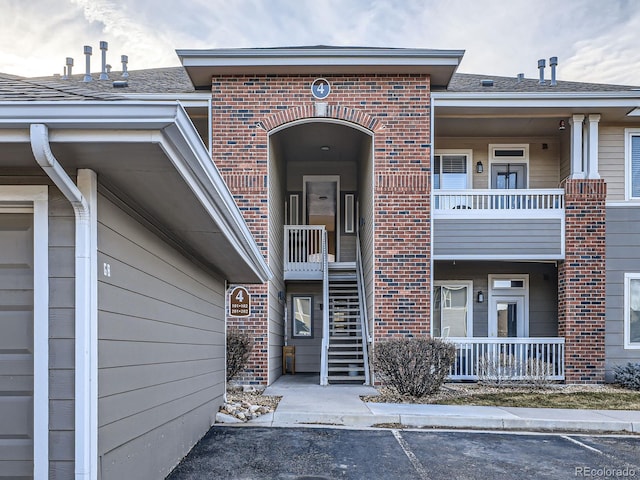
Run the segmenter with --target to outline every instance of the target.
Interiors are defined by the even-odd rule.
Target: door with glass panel
[[[472,288],[470,283],[449,283],[445,284],[436,284],[434,291],[434,301],[433,316],[434,320],[433,331],[433,336],[438,337],[467,337],[473,335],[472,328],[472,314],[471,310],[472,304],[471,300]]]
[[[490,310],[489,337],[509,338],[526,337],[525,318],[525,301],[524,296],[494,296],[491,300]]]

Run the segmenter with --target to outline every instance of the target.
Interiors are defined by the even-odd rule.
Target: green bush
[[[455,359],[455,346],[438,338],[415,337],[417,338],[408,338],[392,339],[380,342],[375,346],[374,365],[377,374],[383,383],[395,389],[398,393],[415,397],[421,397],[437,392],[443,384]]]
[[[614,383],[618,384],[626,388],[633,390],[640,390],[640,363],[633,363],[629,362],[626,366],[618,366],[614,367]]]
[[[250,355],[253,348],[253,342],[250,336],[245,332],[243,332],[235,328],[228,329],[226,343],[226,355],[227,363],[226,378],[228,382],[232,379],[246,367]]]

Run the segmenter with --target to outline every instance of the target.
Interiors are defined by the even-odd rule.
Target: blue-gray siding
[[[471,219],[467,218],[453,219],[434,219],[433,226],[433,240],[434,248],[433,252],[435,256],[454,256],[472,258],[482,255],[501,256],[508,255],[517,256],[522,259],[546,256],[550,258],[560,258],[562,254],[562,223],[560,219],[536,219],[520,218],[515,217],[507,219]]]
[[[624,300],[624,273],[640,273],[640,208],[636,206],[627,207],[607,207],[606,216],[606,331],[605,338],[606,360],[606,372],[608,381],[612,379],[612,370],[615,365],[625,364],[629,362],[640,362],[640,350],[624,349],[624,314],[623,310]]]

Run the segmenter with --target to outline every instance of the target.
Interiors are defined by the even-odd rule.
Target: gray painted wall
[[[99,371],[98,428],[99,470],[101,479],[148,478],[163,478],[208,430],[223,399],[225,355],[224,322],[224,282],[196,266],[100,194],[98,202],[98,245]],[[104,263],[110,264],[110,277],[103,274]]]
[[[473,219],[466,218],[462,219],[433,219],[433,231],[434,255],[522,255],[523,259],[528,258],[532,255],[545,255],[551,258],[560,257],[562,245],[562,225],[560,219]]]
[[[69,203],[59,191],[39,169],[14,170],[12,175],[0,175],[0,185],[49,185],[49,280],[50,284],[49,325],[49,396],[50,400],[49,425],[49,479],[54,480],[67,480],[74,477],[74,336],[74,287],[75,265],[74,255],[75,237],[75,223],[73,210]]]
[[[624,273],[640,273],[640,208],[636,206],[627,207],[607,207],[606,216],[606,326],[605,341],[606,363],[606,378],[609,382],[613,378],[612,370],[615,365],[623,365],[629,362],[640,362],[640,350],[624,349],[624,314],[623,310],[624,300]]]
[[[458,261],[436,261],[434,267],[434,282],[445,280],[473,281],[473,331],[475,337],[486,337],[488,332],[488,274],[529,274],[529,337],[557,337],[558,314],[557,293],[557,269],[554,263],[492,262]],[[484,293],[485,299],[483,303],[477,303],[477,295],[480,290]]]

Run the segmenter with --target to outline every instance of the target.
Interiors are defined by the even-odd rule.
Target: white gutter
[[[97,276],[96,269],[91,266],[96,264],[96,220],[92,214],[95,210],[95,196],[96,178],[95,173],[90,170],[78,170],[78,181],[90,198],[92,206],[87,200],[78,187],[64,170],[52,153],[49,142],[48,126],[42,124],[31,124],[30,129],[31,146],[36,161],[72,205],[75,215],[75,400],[75,480],[97,480]]]

